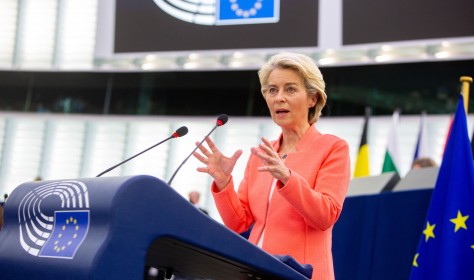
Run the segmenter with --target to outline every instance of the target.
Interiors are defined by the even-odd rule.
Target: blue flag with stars
[[[55,214],[54,227],[51,235],[40,252],[40,257],[62,258],[66,258],[70,259],[73,258],[78,248],[79,248],[86,236],[89,228],[89,210],[81,210],[79,211],[56,211]]]
[[[279,21],[279,0],[216,0],[216,20],[217,24],[243,24],[266,23],[273,23]]]
[[[459,101],[439,172],[431,200],[426,222],[419,243],[418,248],[413,260],[410,279],[455,279],[459,280],[466,279],[474,279],[474,165],[467,127],[467,120],[461,95]]]

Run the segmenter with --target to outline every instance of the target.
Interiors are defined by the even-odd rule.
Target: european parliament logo
[[[31,255],[39,257],[62,258],[72,259],[86,237],[89,229],[90,220],[89,199],[87,187],[84,183],[79,181],[68,180],[49,183],[36,187],[24,196],[19,205],[19,240],[22,247],[25,251]]]
[[[39,255],[41,257],[72,258],[83,241],[87,234],[89,227],[89,211],[55,211],[55,222],[52,234],[43,247]]]
[[[155,4],[168,14],[180,20],[202,25],[231,25],[248,24],[271,23],[279,22],[280,4],[279,0],[154,0]]]

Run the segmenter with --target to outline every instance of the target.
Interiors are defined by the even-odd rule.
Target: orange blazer
[[[270,173],[257,171],[257,167],[261,165],[261,161],[256,157],[251,155],[248,161],[243,179],[236,193],[232,179],[226,188],[219,192],[213,182],[212,191],[216,206],[226,226],[238,233],[245,232],[253,223],[254,226],[249,237],[249,241],[256,244],[265,227],[265,231],[262,249],[271,254],[281,254],[290,255],[301,263],[307,263],[313,266],[313,279],[334,279],[334,273],[331,247],[332,243],[332,230],[342,210],[344,200],[346,196],[350,179],[350,165],[349,148],[347,142],[333,135],[321,134],[313,124],[303,136],[296,147],[296,152],[288,154],[284,164],[291,169],[290,179],[285,186],[279,180],[270,202],[268,200],[273,179]],[[280,135],[279,139],[273,142],[275,149],[279,151]]]

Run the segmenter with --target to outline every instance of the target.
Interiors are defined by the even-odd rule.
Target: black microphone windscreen
[[[181,137],[187,134],[188,132],[188,128],[185,126],[181,126],[183,127],[178,128],[174,134],[172,135],[176,138],[177,137]]]
[[[217,125],[220,126],[224,125],[228,120],[228,116],[225,114],[221,114],[220,116],[219,114],[217,121]]]

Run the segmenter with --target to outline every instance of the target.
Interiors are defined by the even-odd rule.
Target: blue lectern
[[[145,265],[157,268],[169,276],[173,275],[207,279],[308,279],[303,274],[255,246],[242,237],[199,211],[163,181],[151,176],[142,175],[125,177],[107,177],[23,183],[13,191],[5,205],[4,226],[0,233],[0,267],[1,279],[143,279]]]

